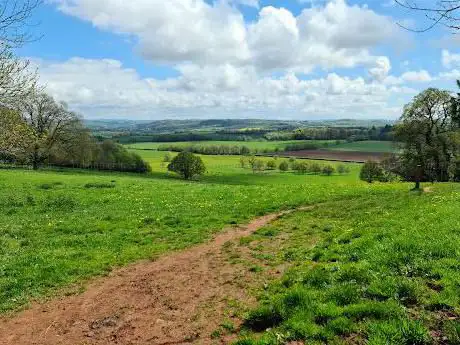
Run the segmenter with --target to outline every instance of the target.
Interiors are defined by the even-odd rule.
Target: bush
[[[193,178],[194,176],[198,176],[204,174],[206,170],[205,166],[202,160],[199,156],[194,155],[193,153],[184,151],[178,154],[171,162],[168,166],[168,170],[177,173],[187,180]]]
[[[350,170],[348,166],[342,164],[337,167],[337,172],[340,174],[346,174],[350,172]]]
[[[282,171],[288,171],[289,169],[289,165],[287,161],[282,161],[279,165],[279,170]]]
[[[383,180],[385,175],[384,170],[378,162],[372,161],[367,161],[362,167],[360,173],[360,179],[369,183],[371,183],[375,181],[381,181]]]
[[[323,167],[322,172],[325,175],[330,176],[335,172],[335,168],[334,167],[330,165],[327,165]]]
[[[320,165],[316,163],[313,163],[310,167],[310,171],[315,174],[317,174],[321,173],[322,170]]]
[[[255,159],[252,164],[252,168],[253,172],[259,171],[263,171],[265,167],[265,163],[261,160],[259,159]]]
[[[272,160],[268,161],[266,165],[268,170],[275,170],[277,166],[277,165],[275,160]]]
[[[309,171],[309,167],[307,163],[303,162],[299,162],[299,163],[296,162],[293,167],[293,170],[297,171],[298,173],[303,174],[307,173]]]

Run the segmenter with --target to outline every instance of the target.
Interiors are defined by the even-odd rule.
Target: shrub
[[[288,171],[289,169],[289,165],[287,161],[282,161],[279,165],[279,170],[282,171]]]
[[[252,171],[254,172],[259,171],[263,171],[265,169],[265,165],[264,161],[263,161],[259,159],[255,159],[252,165]]]
[[[342,164],[337,167],[337,172],[340,174],[346,174],[350,172],[350,170],[348,166]]]
[[[275,170],[277,166],[277,165],[275,160],[272,160],[268,161],[266,165],[268,170]]]
[[[309,168],[308,164],[304,162],[296,162],[293,167],[293,171],[294,170],[301,174],[304,174],[308,172]]]
[[[196,176],[204,174],[206,170],[205,166],[201,158],[197,156],[190,152],[181,152],[174,158],[168,166],[168,170],[177,173],[185,179],[190,179]]]
[[[115,188],[115,184],[111,183],[88,183],[83,186],[88,189],[94,188],[97,189],[106,189]]]
[[[320,165],[316,163],[313,163],[310,167],[310,171],[315,174],[317,174],[321,173],[322,170]]]
[[[383,180],[384,176],[384,171],[380,164],[378,162],[372,161],[367,161],[362,167],[360,173],[360,179],[369,183],[371,183],[375,181],[379,181]]]
[[[334,167],[330,165],[327,165],[323,167],[322,172],[325,175],[330,176],[335,172],[335,168]]]

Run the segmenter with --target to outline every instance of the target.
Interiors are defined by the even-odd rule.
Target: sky
[[[252,118],[302,120],[351,118],[356,119],[397,119],[401,114],[403,106],[421,91],[431,86],[455,91],[455,79],[460,78],[460,37],[440,26],[424,33],[417,33],[401,28],[422,29],[429,24],[422,16],[399,7],[391,0],[115,0],[46,0],[34,14],[33,29],[42,38],[21,48],[18,54],[29,59],[39,72],[41,82],[49,93],[88,119],[133,119]]]

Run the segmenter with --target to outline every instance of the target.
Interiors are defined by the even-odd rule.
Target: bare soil
[[[144,261],[114,271],[106,277],[97,278],[87,284],[86,289],[82,294],[63,297],[43,303],[35,303],[30,308],[11,317],[0,318],[0,344],[16,345],[45,344],[70,344],[74,345],[87,344],[215,344],[228,343],[231,338],[212,339],[211,334],[217,329],[224,319],[229,319],[238,326],[239,318],[229,306],[239,304],[244,307],[253,304],[256,300],[247,292],[251,284],[255,284],[253,275],[244,266],[230,263],[225,248],[228,243],[250,234],[272,221],[293,211],[288,211],[259,217],[244,227],[233,228],[218,235],[210,242],[179,252],[164,256],[155,261]]]
[[[346,162],[350,162],[363,163],[369,160],[382,161],[388,153],[376,152],[368,152],[350,151],[308,150],[301,150],[299,151],[287,151],[282,153],[283,156],[305,158],[318,160],[341,161]]]

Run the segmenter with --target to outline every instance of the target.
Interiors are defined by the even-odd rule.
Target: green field
[[[205,141],[183,142],[172,142],[170,143],[166,142],[162,143],[156,142],[147,142],[143,143],[127,144],[126,147],[136,149],[151,149],[156,150],[160,146],[164,145],[167,146],[171,145],[178,146],[182,146],[186,147],[194,145],[207,146],[218,146],[222,145],[227,146],[247,146],[249,149],[261,151],[266,150],[275,151],[275,149],[282,150],[288,145],[300,144],[305,143],[320,144],[320,145],[328,141],[302,140],[289,140],[287,141]],[[331,143],[334,143],[334,141],[329,141]]]
[[[458,320],[460,308],[460,220],[458,209],[460,202],[460,184],[444,184],[434,186],[430,193],[411,193],[395,190],[384,193],[367,193],[346,202],[334,201],[323,204],[311,210],[290,215],[259,231],[241,243],[250,248],[253,256],[259,258],[260,271],[289,262],[291,269],[264,291],[260,291],[260,306],[246,314],[246,327],[257,332],[244,338],[238,344],[278,344],[279,338],[286,342],[301,341],[307,344],[343,344],[343,338],[355,344],[460,344],[460,324]],[[273,243],[277,243],[278,252],[263,251]]]
[[[152,165],[152,173],[147,175],[67,170],[58,171],[0,170],[0,312],[18,310],[30,301],[58,294],[79,291],[87,279],[110,272],[113,268],[146,258],[152,258],[205,241],[228,225],[244,223],[257,216],[302,205],[315,205],[312,211],[299,211],[284,217],[240,242],[240,246],[247,246],[258,266],[251,263],[254,273],[273,267],[289,268],[281,278],[255,292],[260,297],[259,306],[244,313],[245,327],[234,330],[241,344],[279,344],[300,340],[315,344],[341,344],[344,339],[354,344],[430,344],[434,330],[448,339],[458,339],[460,328],[455,322],[460,310],[460,219],[458,215],[460,184],[436,184],[426,193],[409,192],[411,185],[406,183],[368,184],[358,180],[359,164],[349,164],[350,174],[327,176],[274,171],[255,172],[240,167],[240,156],[202,156],[208,171],[197,181],[185,182],[167,171],[163,152],[135,150]]]
[[[359,141],[357,142],[343,143],[338,145],[334,145],[329,147],[330,150],[349,151],[375,152],[385,152],[389,153],[397,151],[393,142],[387,141]]]
[[[250,170],[239,168],[239,157],[208,156],[204,158],[209,172],[198,182],[185,182],[166,172],[166,168],[161,166],[161,153],[146,150],[145,154],[154,171],[148,176],[82,171],[50,171],[0,170],[0,311],[6,311],[24,304],[31,298],[50,294],[55,288],[77,283],[89,277],[110,271],[113,267],[144,258],[155,257],[167,251],[180,249],[206,240],[212,233],[220,230],[227,225],[244,222],[255,216],[281,209],[359,194],[361,190],[370,190],[369,186],[357,180],[357,165],[351,165],[353,173],[343,176],[329,176],[297,175],[293,173],[268,172],[253,174]],[[383,185],[380,189],[393,188]]]

